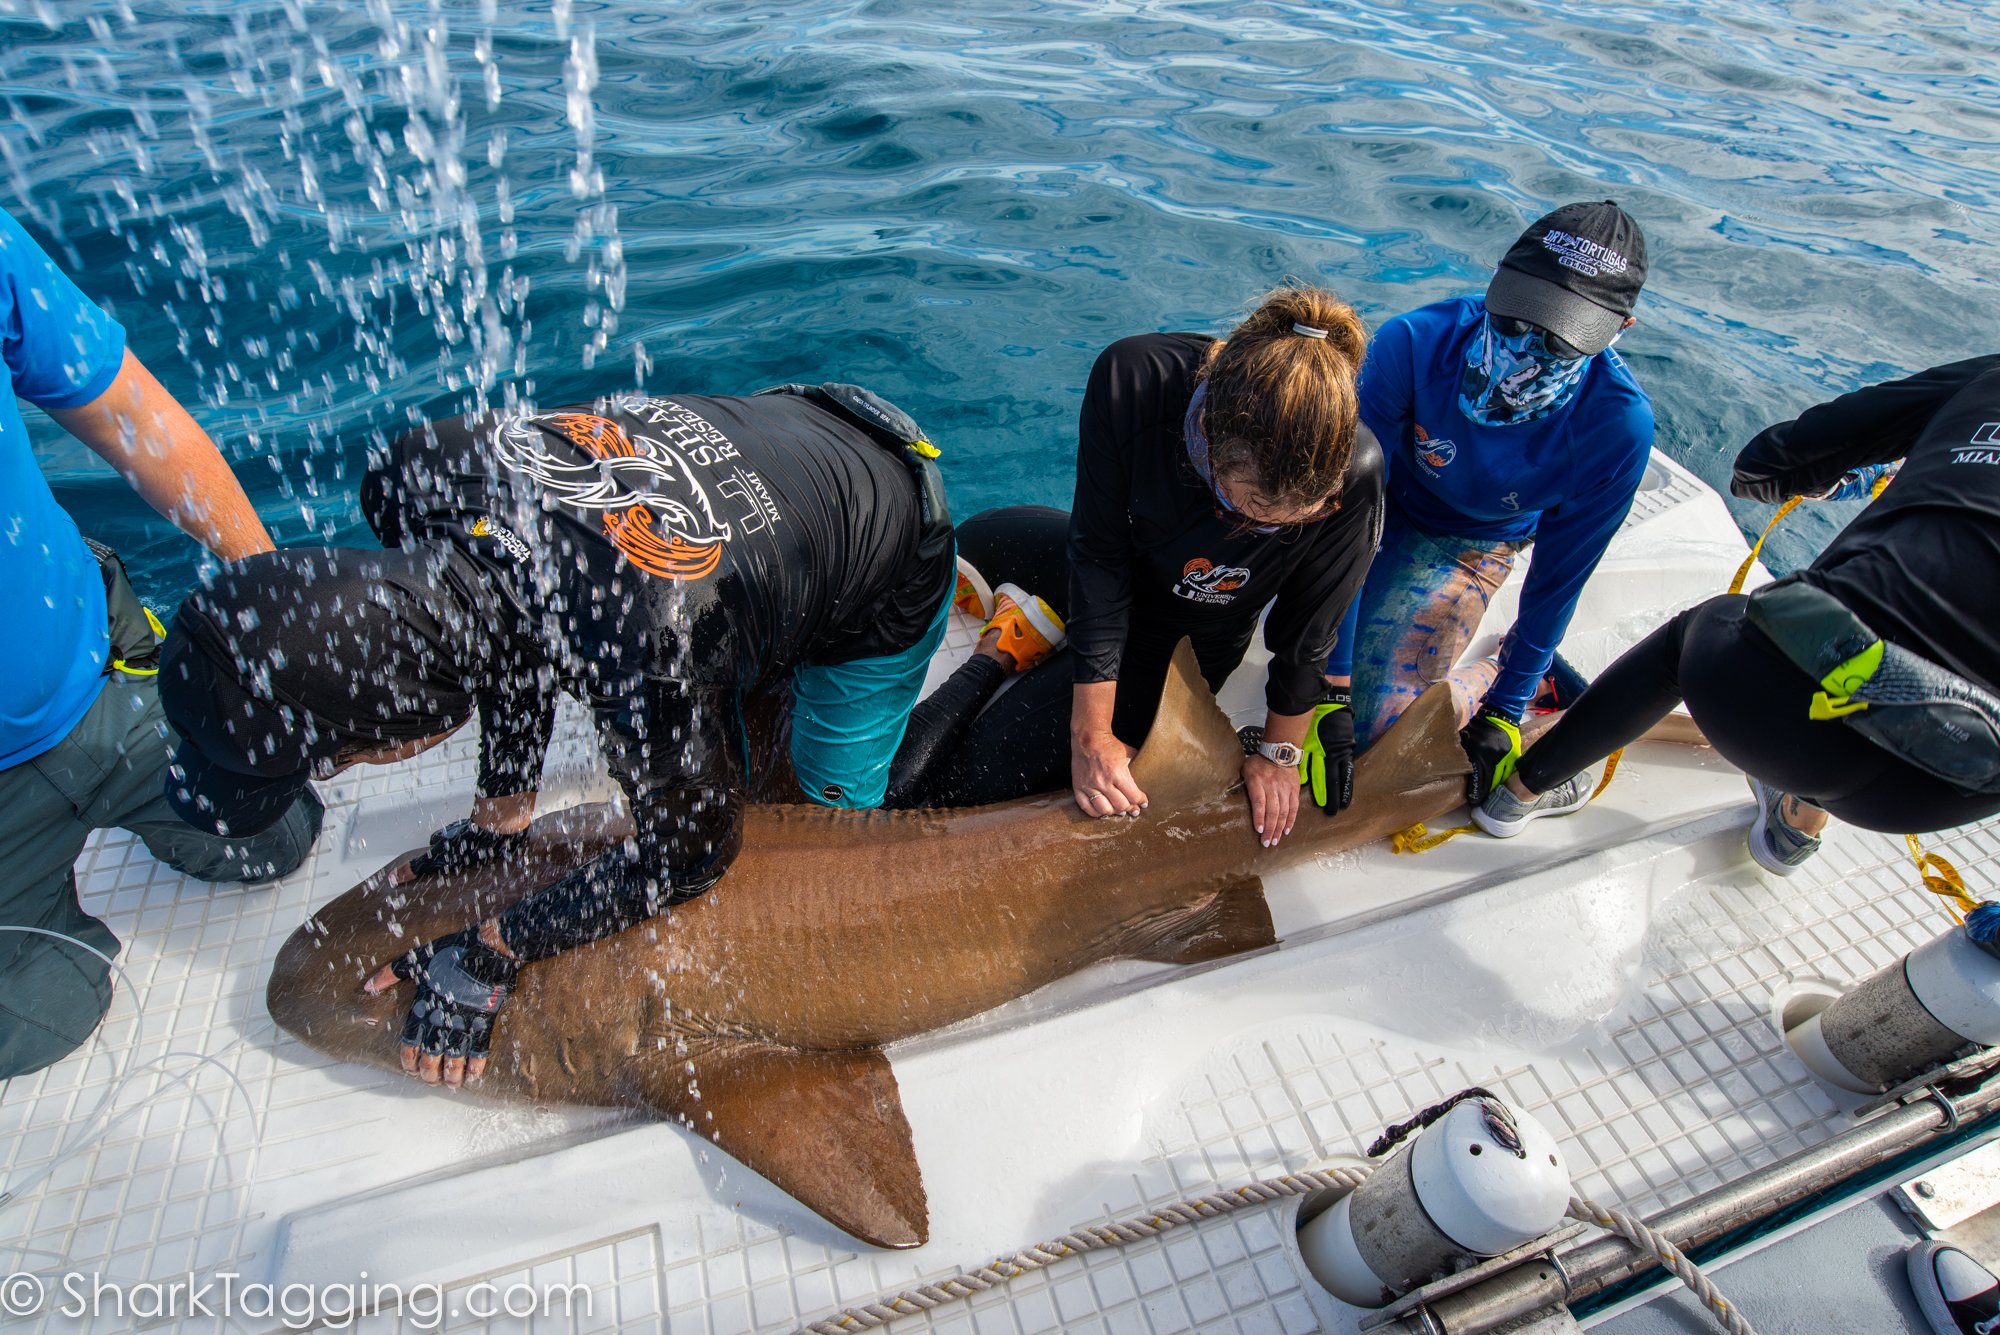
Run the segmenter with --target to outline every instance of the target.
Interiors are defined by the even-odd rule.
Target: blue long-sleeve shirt
[[[31,449],[16,396],[50,410],[90,404],[108,389],[122,365],[126,341],[123,328],[85,297],[9,214],[0,209],[0,622],[9,638],[7,665],[0,673],[0,770],[31,759],[59,743],[97,700],[109,654],[103,573],[69,515],[58,505]]]
[[[1496,427],[1475,422],[1459,408],[1459,387],[1469,344],[1484,317],[1483,299],[1469,296],[1435,303],[1387,320],[1371,342],[1359,383],[1360,415],[1381,441],[1387,461],[1387,496],[1391,505],[1425,533],[1491,541],[1536,541],[1516,620],[1500,649],[1500,672],[1484,703],[1518,719],[1554,658],[1585,583],[1628,512],[1649,457],[1655,425],[1650,402],[1621,358],[1610,348],[1590,359],[1577,391],[1564,406],[1534,421]],[[1341,637],[1347,662],[1337,656],[1329,671],[1351,666],[1352,633]]]

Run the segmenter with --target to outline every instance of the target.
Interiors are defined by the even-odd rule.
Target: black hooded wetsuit
[[[920,556],[923,517],[913,476],[895,451],[855,424],[793,394],[617,400],[530,416],[504,415],[437,422],[399,438],[363,482],[363,513],[386,546],[447,544],[454,566],[497,593],[502,624],[475,651],[487,659],[476,696],[481,726],[479,795],[494,798],[534,789],[551,731],[555,693],[566,688],[593,708],[604,753],[633,810],[637,840],[508,911],[502,936],[526,959],[612,933],[713,884],[735,853],[748,762],[742,705],[753,689],[791,669],[899,654],[922,642],[954,584],[952,548]]]
[[[1890,486],[1835,537],[1799,577],[1832,595],[1880,637],[2000,694],[2000,626],[1987,592],[2000,583],[2000,354],[1955,363],[1841,396],[1761,433],[1739,454],[1731,487],[1736,495],[1765,502],[1824,492],[1850,469],[1905,459]],[[2000,796],[1964,792],[1889,753],[1839,720],[1812,720],[1807,708],[1818,685],[1747,619],[1742,595],[1723,595],[1679,615],[1614,662],[1519,763],[1523,783],[1542,792],[1643,734],[1682,698],[1712,744],[1738,768],[1864,828],[1902,833],[1947,829],[2000,811]]]

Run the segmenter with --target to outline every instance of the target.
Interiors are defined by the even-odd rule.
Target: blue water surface
[[[1994,350],[2000,156],[2000,17],[1974,3],[1442,3],[1255,4],[1231,0],[879,0],[762,4],[652,0],[0,0],[0,196],[126,325],[134,348],[222,443],[280,542],[364,539],[353,496],[369,443],[424,417],[515,398],[555,404],[615,390],[742,392],[792,378],[860,380],[908,407],[946,447],[947,476],[960,512],[1017,500],[1067,504],[1079,393],[1097,350],[1131,331],[1228,328],[1263,289],[1291,277],[1333,286],[1370,319],[1479,287],[1524,222],[1571,198],[1615,197],[1645,223],[1653,260],[1640,323],[1621,344],[1659,407],[1662,446],[1714,482],[1756,429],[1855,384]],[[144,593],[169,605],[195,576],[195,551],[85,452],[44,421],[38,441],[62,499],[86,528],[125,550]],[[1792,565],[1816,550],[1852,507],[1808,507],[1780,533],[1773,564]]]

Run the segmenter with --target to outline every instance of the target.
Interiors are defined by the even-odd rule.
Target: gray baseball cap
[[[1646,243],[1638,223],[1613,201],[1569,203],[1530,225],[1503,257],[1485,296],[1489,314],[1533,323],[1588,354],[1601,353],[1632,313],[1647,272]]]

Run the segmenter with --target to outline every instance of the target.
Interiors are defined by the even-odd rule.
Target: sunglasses
[[[1212,475],[1209,480],[1210,490],[1217,504],[1218,517],[1235,519],[1255,533],[1267,534],[1327,518],[1339,510],[1340,504],[1337,498],[1329,498],[1311,511],[1281,523],[1274,523],[1246,514],[1235,505],[1221,487],[1219,480]]]
[[[1540,335],[1546,350],[1555,357],[1567,359],[1579,359],[1588,355],[1574,345],[1542,328],[1526,321],[1509,317],[1492,317],[1496,331],[1509,338],[1517,338],[1530,333]]]

